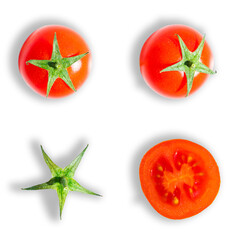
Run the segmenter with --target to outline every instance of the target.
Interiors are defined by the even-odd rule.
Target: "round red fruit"
[[[140,56],[140,69],[143,77],[147,84],[156,92],[163,96],[173,98],[179,98],[187,96],[199,89],[206,80],[210,74],[216,73],[212,70],[213,64],[213,57],[209,46],[205,40],[205,36],[203,36],[198,32],[192,28],[182,25],[169,25],[154,32],[143,45]]]
[[[33,90],[41,95],[54,98],[63,97],[73,93],[82,85],[88,76],[89,70],[90,55],[88,46],[84,40],[78,33],[67,27],[58,25],[47,25],[36,30],[26,40],[21,49],[19,56],[19,70],[23,78],[26,82]]]

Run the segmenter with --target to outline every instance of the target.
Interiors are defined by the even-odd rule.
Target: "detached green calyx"
[[[179,62],[160,71],[160,73],[170,71],[181,71],[185,72],[187,80],[187,92],[186,96],[188,96],[191,90],[195,73],[196,71],[199,72],[209,74],[213,74],[217,73],[213,71],[205,65],[200,62],[200,60],[202,52],[204,46],[205,36],[203,38],[197,49],[193,52],[192,52],[188,49],[183,41],[179,35],[177,35],[178,37],[181,49],[182,56],[182,60]]]
[[[46,70],[48,71],[48,80],[46,97],[48,97],[50,91],[53,85],[57,78],[61,78],[73,91],[77,91],[76,90],[71,80],[67,71],[67,68],[82,58],[89,53],[89,52],[79,55],[73,57],[63,58],[62,57],[60,53],[59,47],[56,35],[56,32],[54,35],[53,48],[52,53],[51,60],[30,60],[25,63],[29,63],[36,66]]]
[[[88,144],[85,149],[67,166],[63,169],[54,164],[47,154],[46,154],[41,145],[41,148],[44,159],[50,170],[52,175],[52,178],[47,182],[30,187],[26,188],[22,188],[22,190],[34,190],[49,189],[53,189],[57,191],[58,196],[59,200],[60,214],[60,220],[62,216],[62,211],[64,206],[65,200],[69,191],[74,191],[100,196],[102,195],[100,195],[88,190],[81,186],[78,182],[73,179],[73,177],[78,166],[88,146]]]

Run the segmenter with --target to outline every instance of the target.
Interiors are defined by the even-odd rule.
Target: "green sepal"
[[[66,186],[65,188],[61,185],[55,190],[57,190],[57,194],[59,199],[59,203],[60,215],[60,219],[62,219],[62,213],[66,198],[69,191],[69,190]]]
[[[62,59],[60,52],[58,43],[56,33],[55,31],[54,36],[53,47],[51,59],[53,61],[57,61],[61,59]]]
[[[54,35],[53,46],[52,55],[50,60],[35,60],[33,59],[26,62],[26,64],[31,64],[37,67],[44,69],[48,71],[48,81],[47,88],[46,97],[48,97],[51,89],[57,78],[61,78],[73,91],[77,91],[76,90],[68,73],[67,68],[71,66],[73,64],[78,61],[82,58],[90,52],[87,52],[76,56],[64,58],[62,58],[59,47],[57,39],[56,32]]]
[[[72,178],[73,177],[78,166],[84,154],[88,147],[88,144],[83,151],[71,162],[68,166],[64,168],[64,175],[70,178]]]
[[[40,184],[32,186],[33,187],[22,188],[22,190],[33,190],[52,189],[56,190],[58,195],[59,200],[60,218],[62,217],[62,213],[66,198],[69,191],[73,191],[85,193],[93,195],[100,196],[102,196],[89,190],[81,186],[77,181],[73,179],[73,177],[80,162],[88,146],[88,144],[83,151],[66,167],[63,169],[57,166],[50,158],[45,152],[42,146],[41,147],[42,152],[44,159],[50,170],[52,175],[52,178],[47,182]]]
[[[190,51],[187,47],[182,39],[178,34],[177,36],[179,41],[180,47],[181,48],[182,60],[177,63],[170,66],[160,71],[160,73],[171,71],[181,71],[185,72],[187,80],[187,92],[186,97],[188,96],[192,88],[195,72],[199,72],[209,74],[213,74],[217,73],[215,72],[202,63],[200,61],[204,45],[205,39],[205,35],[203,38],[197,49],[193,52]]]
[[[45,161],[49,168],[51,172],[53,178],[54,177],[59,176],[61,172],[61,168],[56,165],[45,152],[42,146],[42,144],[40,147]]]
[[[53,69],[50,69],[48,73],[48,78],[47,91],[46,96],[47,98],[53,85],[57,78],[58,78],[59,74],[58,72]]]
[[[82,186],[76,181],[73,179],[69,179],[68,184],[69,190],[71,191],[75,191],[84,193],[98,196],[102,196],[101,195],[93,192],[87,189]]]
[[[67,58],[63,58],[61,59],[61,63],[63,67],[63,68],[67,68],[69,67],[76,62],[82,58],[86,55],[90,53],[88,52],[85,53],[80,55],[79,55]]]
[[[30,60],[26,62],[29,63],[43,69],[50,71],[52,67],[50,66],[54,66],[55,63],[49,60]]]
[[[52,189],[56,189],[52,187],[54,186],[52,185],[47,182],[45,183],[44,183],[32,186],[33,187],[23,188],[20,189],[24,190],[37,190]]]
[[[76,90],[71,80],[67,70],[66,69],[62,69],[62,70],[58,72],[58,76],[74,91],[76,91]],[[49,91],[48,94],[50,91],[49,89]]]
[[[191,69],[192,68],[185,67],[185,72],[187,80],[187,92],[186,96],[188,96],[193,84],[194,77],[195,73],[195,70]]]

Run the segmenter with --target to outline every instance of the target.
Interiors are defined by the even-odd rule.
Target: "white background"
[[[239,12],[238,1],[215,1],[203,0],[199,2],[184,0],[167,1],[151,0],[138,1],[84,0],[53,1],[45,0],[38,1],[22,0],[20,1],[6,1],[2,3],[0,19],[1,29],[0,60],[1,78],[0,159],[1,163],[0,186],[0,207],[1,235],[6,239],[79,239],[197,239],[239,238],[239,223],[240,199],[239,182],[240,158],[239,153],[240,143],[239,139],[240,127],[239,106],[240,98],[239,59],[240,49]],[[142,157],[149,148],[162,141],[174,138],[184,138],[203,145],[213,154],[219,166],[222,180],[220,191],[214,203],[200,214],[188,219],[177,221],[166,219],[153,210],[141,191],[138,175],[138,168]],[[172,100],[159,96],[148,87],[141,76],[138,63],[141,47],[150,34],[167,24],[184,24],[192,27],[204,34],[213,52],[217,74],[211,77],[199,91],[186,99]],[[38,95],[27,86],[19,74],[17,64],[18,54],[23,43],[31,32],[45,24],[61,24],[72,28],[81,34],[89,45],[92,55],[92,65],[91,74],[81,89],[71,96],[61,99],[47,99]],[[68,195],[63,212],[63,221],[59,220],[58,197],[54,190],[39,191],[21,191],[20,187],[25,187],[49,180],[51,176],[40,150],[40,143],[55,163],[63,167],[72,161],[89,142],[89,147],[74,177],[84,186],[103,195],[103,198],[72,192]]]

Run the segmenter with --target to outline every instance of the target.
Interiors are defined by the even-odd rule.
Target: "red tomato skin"
[[[159,213],[165,217],[172,219],[182,219],[186,218],[191,217],[199,213],[208,207],[214,200],[218,193],[220,186],[220,176],[219,169],[213,157],[209,151],[200,145],[187,140],[179,139],[172,139],[160,143],[151,148],[144,156],[141,161],[139,169],[139,176],[142,190],[147,199],[154,209]],[[189,198],[186,194],[183,189],[181,189],[182,193],[180,203],[177,207],[166,203],[162,201],[160,195],[156,190],[156,186],[151,175],[152,167],[161,156],[163,156],[171,162],[172,157],[174,152],[179,150],[179,149],[194,153],[202,158],[202,163],[207,174],[204,178],[208,182],[204,186],[204,192],[198,197],[194,201]]]
[[[87,44],[83,38],[77,33],[71,29],[64,26],[56,25],[48,25],[40,28],[33,32],[27,39],[23,45],[20,52],[18,62],[20,72],[23,78],[28,85],[36,92],[43,96],[46,96],[48,79],[48,74],[47,70],[37,67],[31,64],[26,64],[27,61],[32,59],[43,60],[50,60],[52,55],[53,45],[54,33],[56,33],[60,51],[62,57],[70,57],[89,52],[89,48]],[[89,53],[70,67],[67,70],[71,79],[76,90],[80,88],[85,81],[89,73],[90,69],[90,63],[91,57]],[[70,95],[74,92],[62,79],[58,78],[53,85],[49,93],[49,97],[54,98],[58,98]]]
[[[185,73],[176,71],[159,73],[162,70],[178,62],[182,59],[181,51],[179,42],[177,35],[181,37],[189,50],[193,52],[197,49],[202,39],[202,35],[192,28],[182,25],[169,25],[154,32],[143,45],[140,56],[140,69],[143,77],[146,82],[154,91],[163,96],[171,98],[178,98],[185,97],[187,92],[186,77]],[[213,66],[213,58],[211,50],[206,40],[202,51],[201,62],[211,69]],[[195,75],[192,88],[189,94],[191,94],[201,87],[208,77],[208,75],[204,73],[200,73],[196,72]]]

